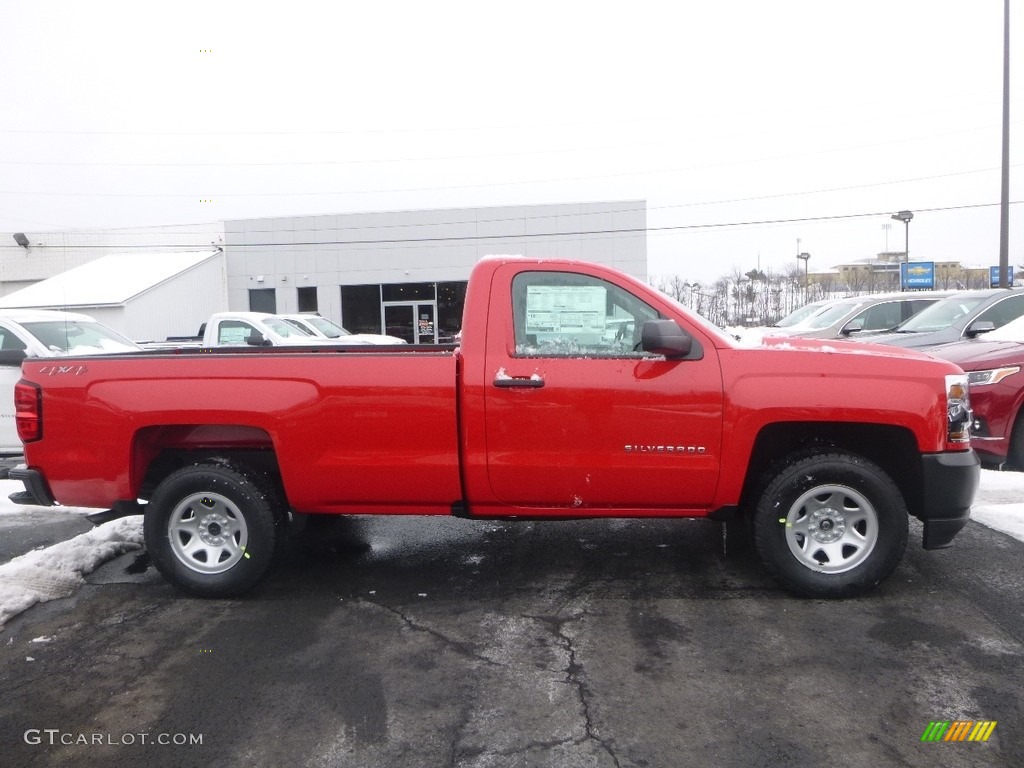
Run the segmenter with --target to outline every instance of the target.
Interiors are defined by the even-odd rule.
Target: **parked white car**
[[[314,313],[300,313],[298,314],[279,314],[278,316],[294,326],[305,330],[319,338],[332,339],[346,343],[360,343],[380,345],[399,344],[407,343],[403,338],[382,334],[355,334],[330,320]]]
[[[141,347],[86,315],[52,310],[16,309],[0,309],[0,455],[21,455],[23,447],[17,435],[14,404],[14,386],[21,376],[21,362],[27,358],[46,358],[72,355],[113,354],[137,351]]]
[[[202,336],[202,345],[207,347],[222,346],[244,346],[334,345],[343,346],[404,343],[403,340],[385,336],[373,335],[350,334],[346,331],[344,335],[330,336],[289,318],[301,318],[305,315],[293,315],[283,316],[269,313],[253,312],[225,312],[213,314],[205,325]]]

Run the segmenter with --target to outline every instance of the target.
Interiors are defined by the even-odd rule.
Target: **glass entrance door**
[[[385,333],[405,340],[411,344],[437,344],[436,307],[435,302],[406,302],[404,303],[385,303],[383,309]]]

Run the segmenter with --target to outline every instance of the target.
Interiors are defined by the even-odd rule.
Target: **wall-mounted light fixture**
[[[18,233],[14,233],[13,237],[17,244],[23,248],[28,249],[29,245],[29,241],[25,234],[20,232]]]

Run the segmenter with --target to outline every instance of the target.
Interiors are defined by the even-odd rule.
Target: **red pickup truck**
[[[25,483],[24,502],[110,508],[114,514],[143,513],[146,545],[159,572],[186,592],[213,597],[241,594],[265,574],[294,514],[456,515],[477,518],[687,517],[747,521],[765,567],[792,593],[817,597],[848,597],[873,587],[896,569],[907,543],[909,514],[923,521],[923,547],[944,548],[966,523],[979,479],[979,462],[969,443],[970,410],[966,375],[955,365],[914,352],[853,342],[791,340],[749,349],[651,287],[609,268],[572,261],[493,257],[478,263],[468,285],[461,342],[457,347],[254,348],[158,351],[90,358],[25,361],[16,392],[16,419],[27,463],[10,474]]]

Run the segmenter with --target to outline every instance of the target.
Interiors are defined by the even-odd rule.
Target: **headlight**
[[[968,443],[970,439],[970,427],[973,417],[970,406],[968,378],[966,375],[952,374],[945,376],[948,421],[947,430],[947,442],[954,444],[961,444]]]
[[[995,384],[1001,381],[1007,377],[1020,372],[1021,366],[1010,366],[990,370],[974,371],[968,373],[968,379],[971,386],[981,386]]]

